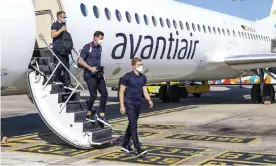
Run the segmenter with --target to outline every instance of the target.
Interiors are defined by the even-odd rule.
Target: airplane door
[[[51,26],[54,21],[55,21],[56,17],[56,13],[62,9],[61,1],[59,0],[46,0],[48,1],[42,0],[33,0],[34,8],[35,6],[36,22],[36,39],[37,43],[36,48],[41,48],[45,47],[45,44],[39,39],[39,35],[41,32],[44,36],[47,42],[48,43],[52,43],[51,32]]]
[[[232,52],[237,48],[238,44],[237,37],[238,37],[238,33],[236,30],[235,32],[233,28],[230,28],[235,26],[230,23],[226,22],[224,22],[225,26],[225,27],[229,27],[225,30],[227,31],[225,32],[227,36],[228,47],[228,51],[231,52]]]

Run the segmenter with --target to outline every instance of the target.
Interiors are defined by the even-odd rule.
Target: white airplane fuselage
[[[135,56],[143,59],[144,67],[147,71],[146,75],[149,83],[154,82],[182,80],[208,80],[215,79],[234,78],[240,76],[242,72],[223,63],[216,63],[217,61],[221,62],[225,57],[231,55],[265,53],[271,53],[271,39],[276,37],[276,28],[272,27],[268,24],[263,24],[260,22],[254,22],[220,13],[174,1],[170,0],[153,0],[149,1],[143,0],[136,1],[122,0],[111,1],[109,0],[63,0],[63,6],[67,16],[67,29],[71,34],[74,42],[74,46],[78,51],[86,44],[92,41],[94,32],[99,30],[104,32],[104,42],[102,46],[102,65],[105,66],[105,77],[108,86],[112,86],[117,85],[120,77],[131,70],[131,58]],[[18,82],[24,78],[28,69],[28,65],[32,56],[35,40],[35,18],[34,11],[31,0],[18,0],[16,4],[26,6],[26,8],[19,8],[10,2],[9,9],[15,10],[22,13],[16,15],[18,18],[10,16],[4,17],[5,24],[1,29],[2,50],[1,51],[1,69],[5,69],[8,74],[4,76],[1,76],[2,80],[1,86],[8,85],[12,85],[19,86]],[[99,12],[99,18],[96,17],[92,6],[96,6]],[[121,21],[119,21],[116,14],[116,10],[120,11]],[[129,23],[126,16],[126,12],[130,13],[131,18]],[[111,19],[107,19],[106,12],[108,8]],[[86,8],[86,13],[82,13],[81,6]],[[139,25],[136,19],[136,12],[139,16]],[[71,71],[75,72],[80,69],[71,68]],[[114,70],[120,70],[119,74],[114,74]],[[163,21],[163,27],[161,26],[160,17]],[[148,25],[145,22],[145,16],[147,17]],[[153,15],[156,21],[156,27],[154,23]],[[168,27],[167,18],[169,21],[170,27]],[[13,27],[19,27],[14,30]],[[176,28],[174,25],[175,20]]]

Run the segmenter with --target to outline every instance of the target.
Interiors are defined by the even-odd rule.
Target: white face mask
[[[66,23],[67,19],[68,18],[63,18],[62,21],[62,23]]]
[[[98,40],[98,44],[101,45],[102,45],[103,41],[104,40]]]
[[[141,67],[136,68],[137,71],[141,73],[143,72],[143,66],[139,66]]]

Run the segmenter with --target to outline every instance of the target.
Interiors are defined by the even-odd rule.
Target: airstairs
[[[29,89],[33,100],[42,119],[45,123],[55,134],[68,143],[76,147],[83,149],[89,149],[97,145],[101,145],[111,143],[117,139],[112,137],[112,128],[109,126],[105,126],[100,122],[91,122],[86,120],[87,111],[86,108],[86,101],[80,99],[80,93],[85,89],[80,83],[58,58],[48,45],[42,33],[39,38],[44,41],[48,49],[58,61],[58,65],[54,66],[50,63],[50,57],[35,57],[29,65],[34,69],[28,72],[28,79]],[[61,83],[54,83],[54,73],[59,65],[65,67],[77,84],[74,88],[68,91]]]

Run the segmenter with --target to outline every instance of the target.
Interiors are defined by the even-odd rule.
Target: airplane
[[[264,85],[263,76],[271,73],[266,69],[276,67],[276,0],[273,0],[270,14],[267,18],[257,21],[252,21],[236,17],[172,0],[153,0],[149,1],[143,0],[136,1],[124,0],[113,1],[109,0],[58,0],[58,4],[50,9],[50,15],[55,15],[54,11],[65,10],[67,17],[67,29],[72,36],[75,48],[80,51],[84,45],[92,41],[94,32],[99,29],[105,33],[102,55],[102,64],[105,68],[105,77],[107,86],[117,86],[121,77],[132,69],[130,62],[133,57],[140,57],[143,61],[148,83],[176,81],[198,81],[223,79],[258,74],[262,83],[253,85],[251,91],[251,100],[255,103],[262,103],[263,97],[269,96],[271,100],[275,98],[275,90],[272,85]],[[47,9],[40,6],[41,0],[14,0],[12,1],[0,1],[1,29],[1,88],[7,86],[14,86],[20,88],[29,93],[35,85],[30,85],[31,76],[26,74],[34,69],[29,67],[37,43],[39,30],[36,16],[38,12]],[[172,86],[168,84],[160,88],[163,94],[161,100],[177,94],[179,90],[177,86]],[[71,67],[70,70],[80,82],[83,82],[81,69]],[[177,100],[174,96],[170,101]],[[50,33],[50,24],[47,28]],[[47,1],[48,4],[55,1]],[[38,95],[43,92],[37,92]]]
[[[103,46],[103,64],[105,68],[107,86],[117,86],[119,78],[130,69],[130,59],[135,56],[141,57],[148,72],[146,74],[149,82],[156,82],[176,80],[210,80],[239,77],[245,73],[252,74],[251,70],[264,68],[275,67],[275,53],[271,53],[271,41],[276,35],[275,14],[276,4],[274,0],[269,17],[256,22],[246,20],[221,13],[171,0],[153,1],[147,2],[145,7],[145,1],[134,2],[121,0],[116,2],[104,1],[81,1],[63,0],[63,5],[68,17],[67,26],[74,40],[75,47],[79,49],[92,40],[94,31],[99,30],[105,32],[105,42]],[[1,54],[2,59],[1,68],[1,87],[14,85],[20,89],[28,90],[25,79],[29,63],[32,57],[36,38],[36,23],[33,3],[29,0],[1,2],[2,24],[1,29],[2,33],[1,38],[2,43]],[[116,75],[111,75],[115,69],[121,71]],[[15,49],[16,45],[20,45],[20,49]],[[158,9],[150,7],[157,5]],[[82,26],[76,26],[76,22]],[[21,31],[26,30],[27,34]],[[81,78],[81,71],[78,78]]]

